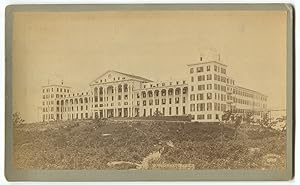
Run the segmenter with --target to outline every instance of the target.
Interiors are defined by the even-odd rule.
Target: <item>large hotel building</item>
[[[165,116],[186,115],[192,115],[192,120],[200,122],[218,122],[225,110],[231,110],[240,113],[252,111],[257,115],[266,110],[267,106],[267,96],[261,93],[237,85],[234,79],[230,78],[227,74],[227,66],[220,61],[219,55],[214,54],[200,56],[199,62],[187,65],[187,79],[157,82],[138,76],[133,75],[111,70],[107,71],[89,84],[89,90],[85,92],[72,92],[71,87],[66,86],[62,83],[58,84],[49,84],[42,87],[42,110],[40,116],[40,121],[105,118],[116,117],[139,117],[152,116],[159,112],[161,114]]]

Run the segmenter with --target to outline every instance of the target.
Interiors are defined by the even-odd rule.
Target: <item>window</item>
[[[153,100],[149,100],[149,105],[153,105]]]
[[[207,114],[207,119],[212,119],[212,115],[211,114]]]
[[[194,91],[194,86],[191,86],[191,91]]]
[[[179,97],[176,97],[175,99],[175,103],[178,104],[179,102]]]
[[[155,101],[155,105],[159,105],[159,99],[156,99]]]
[[[205,103],[201,103],[200,106],[200,111],[205,111]]]
[[[214,71],[217,72],[217,67],[218,66],[214,65]]]
[[[190,110],[191,112],[195,111],[195,104],[190,104]]]
[[[198,81],[205,81],[205,75],[199,75],[198,77]]]
[[[207,100],[213,99],[212,98],[212,93],[207,93]]]
[[[203,100],[204,98],[204,97],[203,93],[199,93],[201,94],[197,94],[197,100]]]
[[[172,98],[169,98],[169,104],[172,104]]]
[[[194,71],[194,68],[190,68],[190,73],[191,75]]]
[[[207,66],[207,71],[210,71],[210,66]]]
[[[199,120],[203,120],[204,118],[204,114],[200,114],[202,115],[197,115],[197,119]]]
[[[162,99],[162,103],[163,105],[166,104],[166,99]]]
[[[207,80],[211,80],[212,79],[212,75],[210,74],[207,75]]]
[[[220,103],[214,103],[214,110],[219,111],[220,111]]]
[[[212,109],[212,103],[207,103],[207,111],[211,111]]]
[[[172,107],[169,107],[169,115],[173,114],[172,113]]]
[[[222,74],[226,74],[226,69],[222,68],[221,67],[221,72]]]
[[[207,84],[207,90],[211,90],[212,88],[212,84]]]
[[[197,72],[203,72],[203,67],[197,67]]]
[[[191,80],[191,82],[194,82],[194,77],[192,75]]]
[[[195,94],[191,94],[190,96],[190,100],[193,101],[195,100]]]
[[[205,85],[198,85],[198,90],[200,91],[205,90]]]

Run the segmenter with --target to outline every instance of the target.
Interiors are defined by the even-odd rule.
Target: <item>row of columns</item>
[[[125,113],[125,110],[127,110],[127,114],[129,118],[133,116],[133,109],[132,104],[133,84],[131,83],[126,83],[124,84],[118,84],[104,86],[98,87],[93,87],[94,91],[93,98],[94,98],[93,105],[93,115],[94,119],[96,116],[95,112],[98,112],[99,117],[101,116],[100,112],[102,109],[103,115],[103,117],[111,117],[111,116],[115,117],[119,116],[119,112],[121,109],[121,116],[123,117]],[[95,93],[95,89],[97,88],[99,91],[96,95]],[[120,85],[122,86],[122,90],[120,93],[119,90]],[[98,97],[98,101],[96,102],[94,97]],[[127,91],[125,93],[125,88],[123,87],[127,87]],[[102,89],[102,94],[100,94],[100,89]],[[125,95],[127,95],[127,99],[125,101]],[[100,101],[100,97],[104,98],[102,99],[104,100]],[[121,100],[119,100],[119,95],[121,96]],[[113,92],[109,93],[109,91],[113,90]],[[127,102],[127,105],[124,105],[125,102]],[[100,105],[101,104],[104,106],[100,107]],[[96,108],[95,105],[99,105]],[[113,97],[113,100],[110,98]]]
[[[143,109],[147,109],[146,110],[149,114],[146,113],[146,116],[150,115],[150,108],[152,111],[152,116],[156,110],[157,108],[162,114],[163,112],[163,108],[165,108],[165,115],[169,115],[169,108],[172,107],[172,112],[176,111],[177,106],[179,111],[178,114],[179,115],[183,114],[183,106],[187,105],[188,93],[188,88],[186,87],[176,87],[178,88],[171,88],[167,90],[165,89],[160,90],[159,91],[159,95],[157,96],[155,95],[157,91],[158,90],[155,90],[141,91],[141,96],[140,101],[141,99],[140,106],[140,116],[143,115]],[[166,102],[165,104],[162,104],[162,99],[165,98]],[[146,106],[143,106],[143,101],[146,100],[147,102]],[[171,104],[169,104],[169,98],[173,98]],[[153,104],[149,106],[149,100],[152,100]],[[165,90],[166,93],[164,97],[161,93]],[[188,110],[186,106],[185,108],[185,114],[188,114],[187,110]],[[151,97],[148,96],[149,92],[153,92]],[[179,102],[177,105],[176,102],[176,98],[179,98]],[[159,104],[157,105],[155,104],[157,99],[159,100]],[[180,90],[178,94],[175,93],[177,89]],[[143,97],[143,93],[146,93],[146,98]],[[183,97],[185,97],[185,103],[183,103]],[[170,95],[169,91],[171,90],[172,89],[172,94]],[[183,90],[185,90],[185,94],[183,94]],[[173,114],[171,115],[175,115],[177,114]]]

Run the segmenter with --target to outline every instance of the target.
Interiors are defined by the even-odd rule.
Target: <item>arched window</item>
[[[99,90],[99,94],[102,95],[103,95],[103,87],[100,87]]]
[[[161,91],[162,96],[166,96],[166,91],[167,90],[163,89]]]
[[[108,86],[107,89],[107,94],[113,94],[114,93],[114,89],[113,86]]]
[[[118,93],[121,93],[122,91],[122,85],[120,85],[122,84],[118,85]]]
[[[155,90],[154,93],[155,97],[158,97],[159,95],[159,90]]]
[[[98,102],[98,88],[96,86],[94,89],[94,98],[95,102]],[[75,103],[76,103],[76,102],[75,101]]]
[[[153,92],[152,91],[148,91],[148,93],[147,91],[148,97],[153,97]]]
[[[180,88],[176,88],[175,91],[175,95],[180,95],[181,89]]]
[[[128,92],[128,85],[126,84],[124,84],[124,92]]]
[[[171,87],[168,91],[168,95],[173,95],[173,89]]]
[[[141,91],[143,92],[141,93],[143,98],[146,98],[146,92],[145,91]]]
[[[98,88],[96,86],[94,89],[94,95],[97,95],[98,93]]]

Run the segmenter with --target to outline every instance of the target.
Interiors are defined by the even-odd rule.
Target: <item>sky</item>
[[[41,105],[41,86],[47,85],[49,79],[62,79],[66,85],[79,89],[85,90],[89,89],[89,83],[108,70],[115,70],[141,76],[155,81],[159,81],[180,78],[184,78],[188,72],[187,64],[199,62],[200,54],[211,48],[217,50],[221,57],[221,61],[228,66],[228,74],[235,80],[238,85],[255,90],[268,95],[268,108],[286,108],[286,45],[287,11],[203,11],[189,10],[181,11],[170,10],[168,11],[132,11],[56,12],[18,12],[14,14],[13,31],[13,112],[20,112],[27,122],[37,121],[37,107]]]

